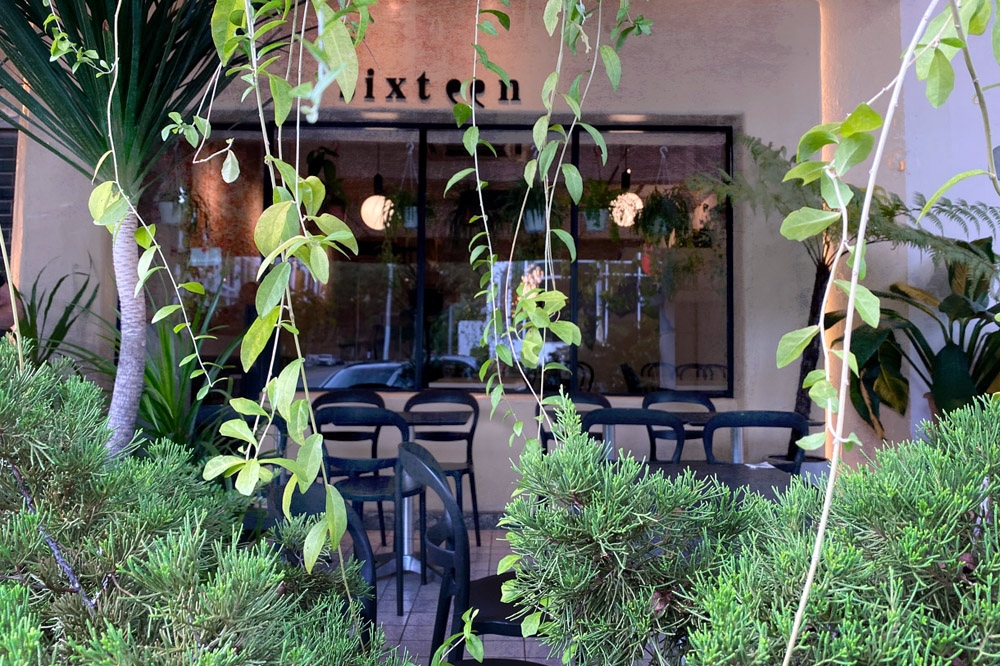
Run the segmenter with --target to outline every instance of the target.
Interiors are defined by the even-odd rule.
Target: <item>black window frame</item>
[[[321,121],[303,128],[303,138],[327,130],[402,130],[417,131],[419,137],[417,167],[418,208],[419,214],[416,255],[417,269],[417,289],[416,316],[419,323],[424,318],[426,277],[426,229],[428,133],[441,131],[460,132],[452,122],[346,120],[342,121]],[[725,136],[724,172],[732,177],[735,167],[735,126],[729,123],[620,122],[607,118],[598,118],[590,123],[599,131],[675,134],[719,133]],[[710,397],[731,398],[735,396],[734,281],[734,217],[732,205],[728,201],[723,204],[727,237],[726,250],[726,389],[691,389]],[[579,302],[578,263],[573,261],[570,267],[569,309],[571,321],[578,323],[577,311]],[[531,134],[531,122],[481,122],[479,126],[483,134],[493,131],[522,131]],[[577,127],[571,135],[571,162],[579,166],[580,154],[581,128]],[[570,351],[571,389],[578,389],[578,349],[574,346]],[[415,360],[415,383],[418,388],[424,386],[424,354],[417,354]],[[575,241],[579,239],[579,209],[573,204],[570,216],[570,231]],[[425,349],[424,325],[418,323],[414,332],[414,349]],[[270,196],[270,183],[262,171],[262,184],[266,201]],[[617,396],[635,396],[640,394],[622,392],[607,394]],[[277,141],[277,130],[272,126],[272,140]],[[235,124],[234,129],[241,130],[241,124]]]

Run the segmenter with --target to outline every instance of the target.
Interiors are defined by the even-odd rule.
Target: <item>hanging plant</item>
[[[542,232],[545,228],[545,213],[546,201],[541,187],[537,185],[529,189],[523,180],[519,180],[515,186],[506,192],[505,200],[501,210],[501,218],[515,225],[521,216],[523,204],[523,229],[530,233]],[[554,206],[552,218],[555,227],[556,210]]]
[[[583,193],[579,203],[579,212],[586,230],[592,232],[604,231],[607,227],[611,204],[617,192],[608,182],[596,179],[590,179],[585,182]]]
[[[338,177],[335,159],[339,156],[335,149],[320,147],[309,152],[306,157],[307,175],[316,176],[323,182],[326,192],[321,209],[328,212],[332,209],[346,210],[347,204],[347,199],[343,186],[343,180]]]
[[[691,191],[682,186],[677,186],[664,190],[656,189],[645,198],[642,208],[635,217],[634,230],[647,245],[658,245],[664,242],[670,247],[683,246],[691,246],[691,220],[693,208]]]

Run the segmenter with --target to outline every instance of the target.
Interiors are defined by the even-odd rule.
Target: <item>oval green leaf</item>
[[[840,213],[836,211],[826,211],[812,208],[804,207],[789,214],[782,223],[780,232],[785,238],[801,241],[821,233],[826,230],[829,226],[840,219]]]
[[[269,312],[279,305],[289,283],[291,272],[291,264],[287,262],[280,262],[270,270],[260,283],[256,296],[256,306],[257,312]]]
[[[308,533],[304,542],[303,551],[304,566],[310,574],[321,553],[325,542],[328,530],[326,521],[322,520],[312,526]]]
[[[864,322],[873,328],[877,328],[879,323],[880,315],[880,302],[879,298],[863,285],[857,284],[855,292],[855,300],[854,305],[856,310]],[[835,283],[845,294],[849,295],[851,290],[851,282],[846,280],[836,280]]]
[[[819,331],[819,327],[814,325],[786,333],[779,342],[776,355],[777,368],[781,368],[787,366],[799,357]]]

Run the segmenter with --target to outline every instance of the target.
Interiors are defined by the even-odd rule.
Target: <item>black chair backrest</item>
[[[331,406],[347,406],[352,405],[385,408],[384,399],[374,390],[360,388],[334,389],[319,395],[313,400],[312,406],[315,413]],[[363,442],[367,441],[371,443],[371,457],[377,457],[377,446],[382,426],[372,426],[359,429],[350,429],[338,428],[334,430],[327,430],[323,432],[324,440],[339,442]]]
[[[392,411],[377,407],[332,405],[319,410],[315,414],[317,429],[326,424],[349,427],[365,426],[394,427],[398,430],[401,442],[409,440],[409,427],[403,417]],[[326,454],[325,458],[328,466],[341,471],[348,475],[353,476],[395,466],[395,458],[347,458]]]
[[[470,546],[466,524],[441,467],[431,453],[421,445],[411,442],[403,442],[399,448],[397,473],[403,475],[403,482],[413,483],[428,489],[440,499],[444,509],[442,520],[427,529],[423,546],[423,552],[428,565],[441,568],[442,580],[439,601],[439,612],[450,603],[454,602],[452,632],[461,628],[461,614],[469,608],[470,586]],[[431,650],[432,654],[443,643],[445,626],[435,627]]]
[[[347,533],[351,536],[354,559],[361,563],[360,574],[370,588],[370,594],[361,599],[363,617],[374,625],[377,619],[376,584],[376,563],[375,556],[362,519],[348,502],[345,506],[348,520]],[[325,513],[326,495],[324,487],[320,484],[312,484],[305,494],[295,491],[290,502],[290,514],[295,515],[315,515]],[[269,503],[269,509],[275,513],[281,513],[279,509],[284,488],[276,485],[272,497],[276,500]],[[280,515],[274,517],[280,519]]]
[[[582,392],[590,392],[593,386],[594,379],[595,375],[593,367],[589,363],[577,360],[577,375],[579,391]]]
[[[565,395],[573,403],[576,408],[577,413],[581,415],[591,410],[581,410],[579,406],[586,406],[600,408],[611,408],[611,403],[603,394],[585,391],[578,391],[576,392],[569,392]],[[542,425],[540,433],[540,444],[544,452],[547,452],[549,442],[555,441],[555,434],[546,426],[546,422],[542,420]],[[539,403],[536,406],[535,417],[539,417],[543,408],[543,404]],[[549,405],[548,413],[552,415],[552,409]],[[548,397],[555,394],[549,394],[545,396]]]
[[[620,369],[622,373],[629,393],[643,393],[643,387],[641,379],[634,369],[627,363],[620,364]]]
[[[595,409],[582,415],[581,419],[583,431],[589,433],[595,426],[617,426],[621,425],[650,426],[660,429],[671,429],[679,445],[683,445],[684,437],[684,424],[681,418],[666,411],[637,408],[613,408]]]
[[[586,405],[601,408],[610,408],[611,404],[607,397],[599,393],[583,391],[569,393],[567,397],[577,406],[582,405]]]
[[[706,423],[702,437],[707,460],[713,464],[715,460],[712,450],[712,445],[715,432],[721,428],[744,428],[748,427],[771,428],[789,428],[801,438],[809,434],[808,420],[801,415],[794,412],[763,410],[746,410],[744,411],[721,412],[711,417]],[[803,449],[799,448],[793,464],[792,474],[798,474],[805,453]]]
[[[346,404],[355,404],[366,405],[384,408],[385,404],[383,399],[375,390],[360,388],[346,388],[326,391],[313,399],[312,406],[314,410],[318,410],[327,405]]]
[[[661,389],[646,394],[643,398],[642,407],[647,408],[653,405],[669,403],[679,403],[696,404],[704,407],[711,412],[715,412],[716,408],[709,397],[703,393],[695,391],[688,391],[672,389]]]
[[[471,412],[470,421],[464,426],[449,427],[443,430],[436,426],[425,426],[415,427],[412,439],[431,441],[466,441],[470,458],[472,442],[478,422],[479,414],[479,408],[478,401],[467,391],[456,389],[427,389],[417,393],[407,400],[404,406],[404,411],[416,411],[415,408],[423,406],[441,404],[457,405],[467,407]]]

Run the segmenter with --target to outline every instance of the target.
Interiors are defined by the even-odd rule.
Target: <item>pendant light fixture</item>
[[[376,173],[373,180],[373,194],[366,198],[361,206],[361,217],[364,224],[371,229],[377,231],[383,231],[392,214],[393,204],[383,193],[383,178],[380,172],[380,147],[377,145],[377,160]]]
[[[631,185],[631,169],[627,167],[628,147],[625,151],[625,158],[626,168],[622,174],[621,185],[622,193],[613,200],[610,206],[612,218],[615,224],[621,227],[629,227],[633,226],[638,215],[643,207],[643,201],[638,195],[630,191]]]

